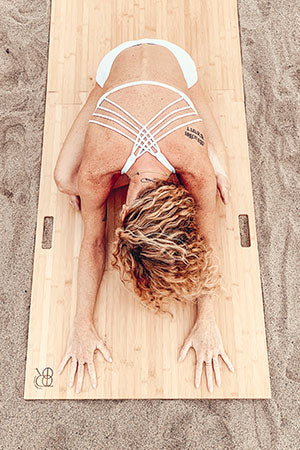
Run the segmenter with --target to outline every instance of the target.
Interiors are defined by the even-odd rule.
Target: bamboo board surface
[[[271,396],[258,255],[245,115],[239,32],[236,0],[77,0],[52,0],[46,106],[33,273],[24,399],[101,399],[254,398],[267,398]],[[217,301],[215,310],[225,349],[235,368],[233,375],[220,358],[222,387],[215,386],[212,394],[207,389],[204,367],[199,390],[194,387],[195,365],[195,351],[190,349],[183,363],[177,362],[180,349],[195,320],[196,310],[190,305],[173,304],[169,309],[174,313],[174,320],[168,314],[163,317],[156,316],[141,306],[137,297],[130,295],[120,282],[118,272],[109,266],[110,252],[114,229],[118,224],[119,209],[126,194],[126,186],[113,190],[108,201],[107,239],[108,244],[107,267],[99,290],[95,312],[95,325],[101,338],[105,339],[113,358],[113,364],[107,363],[98,351],[95,356],[97,379],[97,390],[92,389],[86,367],[81,394],[68,387],[70,360],[62,375],[57,375],[56,371],[65,351],[69,330],[75,311],[77,283],[77,267],[83,229],[81,215],[73,210],[66,195],[58,191],[53,176],[54,167],[65,137],[94,84],[98,64],[105,53],[125,40],[147,37],[170,40],[187,50],[196,62],[199,77],[208,96],[226,145],[226,154],[220,156],[226,162],[232,186],[232,201],[226,208],[218,201],[219,216],[217,234],[222,251],[222,264],[228,293]],[[248,214],[251,243],[250,247],[242,247],[240,241],[239,214]],[[46,216],[53,217],[52,248],[42,248],[43,223]]]

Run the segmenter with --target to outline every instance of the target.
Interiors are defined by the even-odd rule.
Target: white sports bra
[[[121,174],[126,173],[138,158],[146,152],[150,153],[158,159],[163,165],[174,173],[176,172],[174,168],[161,152],[158,143],[162,139],[174,131],[182,127],[192,123],[202,121],[200,117],[194,119],[178,125],[166,132],[158,136],[168,125],[185,116],[199,116],[192,102],[187,95],[176,88],[164,83],[153,81],[135,81],[118,86],[108,91],[100,97],[97,103],[96,110],[105,111],[111,115],[94,112],[93,116],[107,119],[118,124],[134,136],[134,138],[122,131],[112,126],[97,120],[89,120],[89,122],[100,125],[115,131],[133,142],[132,151],[125,164],[121,170]],[[164,87],[178,93],[179,97],[164,107],[145,124],[143,124],[121,106],[108,98],[110,94],[119,90],[130,86],[144,84],[156,85]],[[116,112],[106,107],[100,106],[104,101],[113,105],[125,114],[127,118]],[[188,105],[167,112],[167,110],[180,101],[185,101]],[[156,128],[170,116],[174,116],[158,128]],[[152,123],[161,115],[163,116],[154,124]],[[130,128],[121,121],[125,122],[132,128]],[[181,111],[188,111],[181,115]],[[120,120],[112,116],[117,116]]]

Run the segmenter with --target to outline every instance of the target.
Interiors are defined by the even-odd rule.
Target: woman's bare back
[[[96,88],[99,92],[99,98],[106,92],[124,83],[143,80],[158,81],[175,87],[190,97],[188,88],[180,66],[176,58],[167,48],[158,45],[141,44],[126,49],[117,56],[113,64],[108,78],[103,89],[98,84]],[[126,138],[111,130],[89,122],[86,134],[83,161],[89,168],[89,173],[108,173],[120,171],[131,152],[132,144]],[[169,103],[178,98],[178,94],[161,86],[151,85],[134,85],[110,94],[110,98],[127,110],[142,123],[146,123],[160,110]],[[199,157],[199,152],[207,151],[205,142],[200,146],[198,141],[189,139],[185,133],[187,127],[182,127],[160,141],[160,148],[162,152],[179,173],[187,168],[195,156]],[[138,170],[150,166],[154,156],[145,152],[134,164],[134,169]],[[204,127],[202,122],[198,122],[192,126],[199,133],[204,134]],[[187,119],[181,118],[176,124],[184,123]],[[187,106],[183,100],[177,107]],[[109,104],[110,109],[120,112]],[[113,125],[121,130],[120,126]]]

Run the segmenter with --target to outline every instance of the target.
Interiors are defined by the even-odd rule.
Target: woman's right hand
[[[72,358],[69,386],[72,387],[74,382],[76,372],[78,367],[77,385],[76,388],[76,393],[81,392],[84,374],[84,364],[87,363],[89,373],[92,386],[96,389],[96,373],[93,358],[97,349],[101,351],[104,357],[107,361],[112,362],[112,358],[108,349],[101,338],[100,339],[92,322],[82,322],[74,321],[68,337],[67,350],[63,359],[62,360],[58,370],[58,374],[61,373],[69,359]]]

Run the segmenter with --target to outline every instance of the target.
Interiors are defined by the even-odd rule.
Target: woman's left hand
[[[213,377],[212,373],[214,369],[217,386],[221,386],[220,370],[218,360],[218,355],[220,354],[230,370],[234,373],[234,369],[232,364],[224,350],[222,339],[218,326],[214,318],[207,320],[203,318],[198,318],[195,323],[189,335],[185,340],[179,356],[178,362],[183,361],[190,347],[195,348],[197,363],[196,361],[195,382],[196,389],[200,384],[203,362],[205,362],[207,383],[209,391],[213,392]]]

